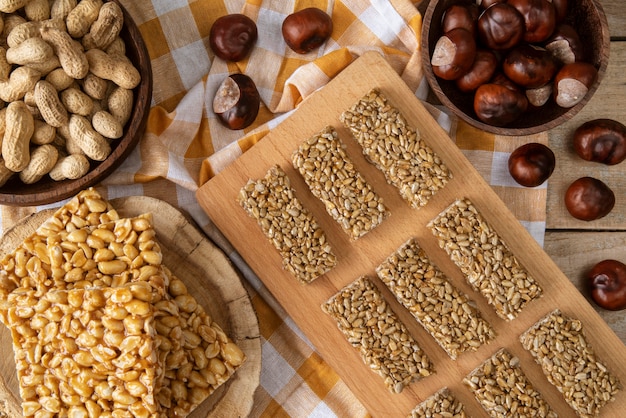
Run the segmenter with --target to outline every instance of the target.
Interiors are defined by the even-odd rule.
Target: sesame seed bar
[[[340,119],[344,126],[350,130],[362,148],[367,159],[383,172],[388,183],[396,187],[403,198],[411,207],[418,209],[426,205],[430,198],[452,178],[452,174],[447,166],[425,141],[421,138],[418,130],[410,126],[399,110],[389,103],[386,97],[378,89],[373,89],[350,108],[340,115]]]
[[[439,246],[447,252],[451,259],[465,275],[470,285],[484,296],[500,317],[506,320],[513,320],[528,303],[542,295],[542,289],[522,265],[493,228],[488,223],[469,199],[459,199],[453,203],[427,225],[438,239]]]
[[[420,247],[415,239],[410,239],[375,269],[379,278],[390,290],[396,298],[431,335],[453,360],[462,352],[475,350],[482,344],[491,341],[495,336],[495,332],[488,322],[483,319],[474,304],[450,282],[441,270],[431,262],[425,251]]]
[[[592,347],[586,339],[581,321],[570,317],[556,309],[547,315],[520,336],[520,340],[525,349],[531,353],[549,381],[562,393],[564,398],[580,417],[594,417],[599,416],[601,408],[608,402],[613,400],[621,385],[617,377],[611,374],[603,363],[597,359]]]
[[[241,188],[238,197],[238,201],[248,215],[256,219],[263,232],[281,255],[284,268],[303,284],[309,283],[330,270],[336,265],[336,257],[326,239],[326,235],[312,215],[301,203],[295,194],[295,190],[291,187],[290,180],[281,167],[275,165],[270,168],[264,178],[256,180],[249,180],[245,186]]]
[[[379,225],[390,214],[383,203],[383,199],[376,194],[370,185],[365,179],[355,168],[345,151],[345,146],[341,141],[333,127],[329,126],[302,143],[292,156],[293,165],[300,173],[314,196],[323,202],[327,211],[349,236],[352,240],[356,240]]]
[[[467,416],[464,405],[453,396],[449,389],[444,387],[429,397],[414,408],[410,413],[409,418],[462,418],[466,418]]]
[[[546,402],[541,394],[535,390],[532,384],[525,375],[519,365],[519,359],[513,356],[505,349],[501,349],[463,379],[463,383],[470,389],[485,411],[493,418],[506,418],[514,416],[518,418],[545,417],[556,418],[557,415]]]
[[[422,350],[401,321],[391,309],[380,292],[368,277],[363,276],[341,290],[322,305],[322,309],[336,321],[338,327],[352,346],[358,348],[361,358],[368,367],[382,378],[387,389],[393,393],[399,393],[411,382],[430,375],[434,370],[430,360]]]

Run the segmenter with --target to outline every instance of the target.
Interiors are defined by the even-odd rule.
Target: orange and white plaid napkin
[[[366,416],[367,412],[273,298],[264,286],[214,226],[195,201],[195,190],[260,140],[306,98],[322,87],[338,73],[366,51],[375,50],[382,54],[419,98],[426,99],[429,90],[422,73],[419,47],[422,19],[417,9],[420,1],[400,0],[161,0],[143,1],[119,0],[136,22],[146,42],[151,59],[154,81],[152,104],[146,133],[130,157],[97,188],[107,198],[144,194],[161,199],[188,213],[227,254],[248,280],[263,339],[263,356],[261,384],[255,395],[252,416],[292,417],[309,416]],[[517,138],[496,136],[482,132],[452,118],[437,108],[431,107],[433,115],[534,237],[542,245],[546,215],[546,185],[531,189],[519,187],[509,176],[506,164],[509,153],[523,143],[533,141],[548,143],[546,134]],[[219,124],[211,110],[213,95],[224,77],[233,72],[245,72],[255,81],[262,97],[262,108],[255,123],[244,131],[230,131]],[[215,57],[209,47],[208,35],[212,24],[218,17],[229,13],[245,13],[257,23],[259,39],[251,55],[240,63],[227,63]],[[289,50],[281,36],[281,23],[290,12],[311,6],[318,7],[332,16],[334,29],[331,39],[319,49],[306,55],[298,55]],[[1,207],[2,232],[26,215],[46,207],[22,208]]]

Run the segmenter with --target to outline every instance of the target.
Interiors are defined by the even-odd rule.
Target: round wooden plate
[[[250,299],[237,272],[223,252],[205,237],[187,218],[171,205],[157,199],[139,196],[112,199],[111,203],[122,217],[130,217],[149,212],[153,214],[155,228],[163,254],[164,264],[187,285],[189,291],[212,317],[246,354],[247,360],[226,383],[219,388],[189,416],[190,418],[211,417],[246,417],[252,408],[254,393],[259,383],[261,366],[261,345],[258,320]],[[8,416],[17,418],[22,416],[10,331],[5,326],[0,326],[0,379],[0,407]],[[0,258],[12,251],[44,221],[53,211],[49,210],[36,213],[24,219],[4,234],[0,241]]]

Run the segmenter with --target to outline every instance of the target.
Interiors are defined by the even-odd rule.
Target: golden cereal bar
[[[513,356],[505,349],[501,349],[463,379],[464,384],[468,386],[478,401],[489,415],[494,418],[509,418],[513,416],[517,418],[546,417],[556,418],[557,414],[548,405],[541,394],[537,392],[520,367],[518,358]]]
[[[278,165],[271,167],[263,179],[251,180],[240,190],[238,197],[239,203],[250,216],[256,219],[263,232],[281,255],[283,262],[283,267],[292,274],[302,283],[309,283],[327,272],[335,266],[337,261],[324,232],[312,215],[301,203],[297,197],[288,177]]]
[[[481,316],[475,306],[465,294],[461,293],[431,261],[415,239],[411,239],[385,260],[376,270],[378,276],[392,292],[397,299],[433,337],[452,359],[456,359],[459,354],[469,350],[474,351],[482,344],[491,341],[495,336],[495,331]]]
[[[113,416],[135,416],[158,417],[159,406],[156,400],[157,378],[161,373],[154,336],[153,306],[127,287],[117,288],[58,290],[48,292],[38,298],[33,291],[11,293],[10,298],[12,306],[9,310],[8,317],[13,341],[15,361],[24,417],[55,416],[100,416],[107,413]]]
[[[617,377],[611,374],[605,365],[597,359],[592,347],[586,339],[581,321],[563,314],[560,310],[556,309],[544,317],[528,330],[520,336],[520,340],[525,349],[529,351],[541,367],[549,382],[553,384],[562,393],[565,400],[576,412],[579,417],[594,417],[599,416],[601,408],[608,402],[613,400],[621,385]]]
[[[464,405],[454,397],[452,393],[447,388],[443,388],[425,400],[412,410],[408,418],[428,418],[432,417],[463,418],[467,418]]]
[[[400,320],[388,305],[379,289],[367,277],[363,276],[341,290],[322,305],[322,309],[336,321],[338,327],[352,346],[357,348],[365,364],[382,378],[386,387],[393,393],[399,393],[411,382],[430,375],[434,372],[431,362]]]
[[[520,263],[500,237],[468,199],[460,199],[453,203],[427,225],[438,239],[439,246],[447,252],[451,259],[465,275],[471,286],[485,297],[500,317],[506,320],[512,320],[519,314],[525,305],[542,295],[542,290],[535,280]]]
[[[379,90],[373,89],[350,108],[341,114],[340,119],[344,126],[348,128],[361,146],[367,159],[383,172],[388,183],[396,187],[403,198],[412,207],[418,209],[426,205],[431,197],[452,178],[452,173],[436,153],[422,139],[418,130],[410,126],[399,110],[389,103],[386,97]]]
[[[355,168],[345,151],[345,147],[339,138],[335,129],[329,126],[317,134],[304,141],[294,153],[292,157],[293,165],[300,173],[313,194],[323,202],[327,211],[349,236],[352,240],[356,240],[380,224],[390,214],[383,203],[383,199],[377,195],[367,181]]]

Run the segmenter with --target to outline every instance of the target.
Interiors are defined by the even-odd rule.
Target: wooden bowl
[[[435,45],[441,34],[441,22],[444,11],[453,4],[463,3],[463,0],[431,0],[424,15],[421,44],[423,67],[430,86],[437,98],[457,116],[471,125],[485,131],[502,135],[517,136],[528,135],[549,130],[567,121],[580,111],[591,98],[598,87],[605,73],[608,61],[610,39],[607,20],[599,0],[583,0],[569,1],[569,12],[566,22],[570,23],[577,30],[586,50],[588,62],[592,63],[598,70],[597,80],[582,101],[570,108],[561,108],[552,99],[542,107],[528,110],[520,118],[505,127],[498,127],[487,124],[478,119],[473,109],[473,93],[464,93],[457,89],[455,82],[437,78],[433,73],[430,61]]]
[[[92,161],[90,171],[80,179],[73,180],[53,181],[49,176],[45,176],[37,183],[30,185],[23,184],[16,175],[0,188],[0,204],[12,206],[33,206],[53,203],[70,197],[82,190],[98,183],[119,166],[135,147],[145,131],[152,93],[152,73],[149,55],[142,37],[136,25],[128,13],[117,0],[124,13],[124,25],[120,35],[126,44],[126,54],[141,74],[141,82],[134,90],[134,102],[131,116],[124,129],[122,138],[111,141],[112,152],[103,162]]]

